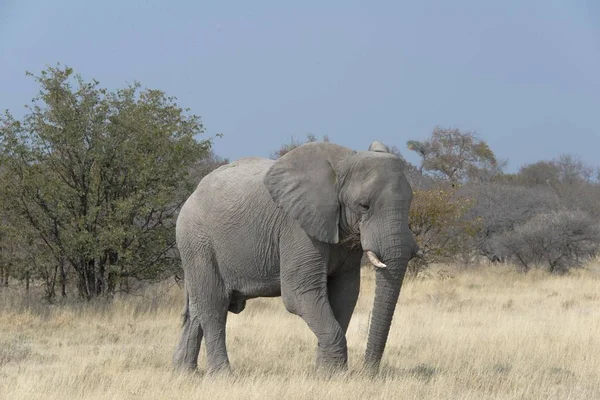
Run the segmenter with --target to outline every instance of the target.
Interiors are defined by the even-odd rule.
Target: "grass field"
[[[303,321],[285,311],[279,298],[250,300],[244,313],[229,316],[227,339],[234,376],[204,376],[204,345],[201,352],[199,371],[196,375],[173,373],[170,368],[171,356],[180,332],[181,289],[176,286],[158,285],[149,289],[140,297],[119,298],[111,304],[44,306],[34,299],[26,299],[13,289],[0,289],[0,399],[226,399],[334,399],[338,398],[369,399],[600,399],[600,266],[592,265],[589,269],[558,277],[535,271],[525,275],[503,268],[488,268],[475,272],[449,271],[454,276],[443,280],[438,276],[407,281],[402,291],[379,376],[371,379],[359,373],[366,341],[373,290],[373,271],[365,269],[359,303],[348,332],[350,367],[348,372],[325,379],[313,371],[316,340]]]

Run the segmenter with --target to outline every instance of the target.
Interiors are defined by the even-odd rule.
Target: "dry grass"
[[[320,377],[313,370],[316,340],[304,323],[284,310],[279,298],[251,300],[242,315],[230,315],[228,327],[228,347],[234,371],[234,377],[208,377],[203,374],[205,356],[201,354],[199,375],[179,375],[170,370],[170,359],[180,331],[181,291],[177,288],[154,287],[143,297],[119,299],[111,306],[95,305],[56,307],[29,306],[14,293],[0,290],[0,399],[106,399],[233,398],[256,399],[273,398],[302,399],[326,398],[481,399],[600,399],[600,269],[595,265],[592,271],[579,271],[564,277],[555,277],[536,271],[526,275],[500,269],[456,273],[451,279],[430,278],[410,281],[405,284],[388,343],[381,374],[373,380],[358,373],[365,345],[373,288],[372,271],[366,271],[358,307],[349,329],[350,371],[330,378]]]

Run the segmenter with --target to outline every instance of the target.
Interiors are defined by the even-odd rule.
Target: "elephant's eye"
[[[369,206],[365,204],[359,204],[360,209],[365,212],[369,210]]]

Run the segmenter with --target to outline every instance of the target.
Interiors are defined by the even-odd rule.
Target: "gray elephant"
[[[331,143],[310,143],[297,147],[276,161],[262,158],[244,158],[220,167],[205,177],[183,206],[177,220],[176,238],[183,265],[185,286],[185,303],[183,331],[173,358],[175,367],[196,369],[202,337],[206,339],[208,372],[230,369],[226,346],[226,321],[228,312],[241,313],[248,298],[281,296],[286,309],[302,318],[318,339],[317,366],[347,369],[347,344],[345,335],[359,294],[361,259],[364,251],[376,269],[376,288],[364,365],[372,372],[378,371],[407,264],[418,250],[408,224],[412,190],[403,172],[403,161],[390,153],[385,145],[375,141],[368,151],[359,152]]]

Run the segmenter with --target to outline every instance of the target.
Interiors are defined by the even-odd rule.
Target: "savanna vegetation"
[[[595,399],[600,397],[600,307],[600,265],[596,264],[560,276],[537,269],[524,274],[505,265],[465,271],[453,266],[430,267],[430,275],[408,280],[403,287],[379,376],[373,378],[361,374],[362,358],[365,350],[374,285],[374,270],[364,268],[358,305],[348,329],[349,372],[327,377],[314,371],[314,353],[316,338],[301,319],[287,312],[278,298],[249,300],[246,310],[238,315],[230,314],[227,329],[228,350],[234,369],[232,376],[206,376],[205,371],[205,352],[201,351],[198,375],[177,374],[170,369],[171,355],[180,332],[182,292],[176,285],[165,282],[149,286],[135,296],[118,293],[110,303],[103,299],[54,306],[39,302],[32,293],[28,296],[15,289],[0,291],[0,398],[13,400],[48,399],[160,399],[183,398],[206,399],[347,399],[350,394],[353,398],[401,399]]]
[[[30,75],[40,88],[20,119],[7,110],[0,117],[0,398],[109,398],[240,397],[341,398],[350,393],[385,398],[600,398],[600,363],[591,355],[600,353],[600,278],[597,261],[600,249],[600,168],[585,164],[574,155],[557,154],[555,159],[534,161],[513,173],[506,172],[506,165],[477,133],[435,126],[427,140],[410,140],[411,133],[398,132],[397,143],[387,143],[391,152],[402,158],[415,195],[409,223],[423,255],[412,260],[388,343],[381,377],[367,378],[351,367],[349,372],[326,380],[312,373],[314,338],[299,318],[286,313],[278,299],[252,300],[244,313],[231,316],[228,335],[235,377],[212,379],[175,375],[169,371],[170,357],[178,335],[181,306],[181,268],[173,233],[178,210],[203,176],[228,161],[212,151],[213,138],[206,138],[200,117],[179,105],[175,97],[136,83],[111,92],[95,80],[86,80],[68,67],[58,65]],[[367,330],[372,293],[371,270],[365,258],[365,283],[348,333],[351,363],[360,361]],[[280,157],[305,142],[295,139],[264,151],[272,158]],[[416,166],[402,157],[407,150],[419,156]],[[309,134],[305,141],[329,140]]]

